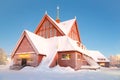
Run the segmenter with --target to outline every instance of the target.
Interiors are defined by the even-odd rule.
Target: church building
[[[31,32],[27,30],[24,30],[13,51],[11,56],[13,63],[12,68],[16,66],[20,68],[20,69],[26,66],[30,66],[34,67],[41,66],[46,66],[50,68],[52,68],[58,65],[62,67],[70,67],[74,69],[74,70],[78,70],[84,68],[88,68],[95,69],[100,67],[96,61],[90,55],[90,53],[82,43],[81,40],[77,22],[76,18],[61,22],[59,18],[59,8],[57,8],[57,17],[55,21],[53,18],[51,18],[46,12],[45,14],[40,22],[34,32]],[[104,62],[106,62],[105,60]]]

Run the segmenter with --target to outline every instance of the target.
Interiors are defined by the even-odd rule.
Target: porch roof
[[[109,62],[109,61],[101,52],[94,50],[89,50],[88,49],[89,53],[88,55],[92,57],[96,62]]]

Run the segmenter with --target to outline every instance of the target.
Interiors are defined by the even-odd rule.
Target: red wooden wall
[[[45,38],[48,38],[56,36],[62,36],[62,35],[53,24],[51,24],[46,18],[43,23],[40,27],[40,28],[37,32],[36,34],[41,36]]]
[[[74,40],[81,42],[80,39],[79,34],[79,30],[77,28],[76,24],[74,23],[68,35],[68,36]]]
[[[15,53],[28,52],[34,52],[34,50],[32,46],[26,37],[25,35],[24,37],[20,44],[16,50]]]

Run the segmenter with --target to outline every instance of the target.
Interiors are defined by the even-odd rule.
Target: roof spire
[[[47,14],[47,11],[45,11],[45,14]]]
[[[59,6],[57,6],[57,15],[56,19],[59,19]]]
[[[57,10],[56,21],[58,24],[60,22],[59,15],[59,6],[57,6]]]
[[[74,18],[75,19],[77,19],[76,15]]]

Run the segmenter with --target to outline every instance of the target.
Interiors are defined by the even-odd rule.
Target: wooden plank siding
[[[16,65],[20,65],[21,67],[22,63],[22,59],[26,59],[26,65],[29,66],[34,66],[32,67],[38,66],[40,62],[41,62],[44,55],[43,55],[36,53],[33,47],[27,38],[26,35],[24,35],[16,50],[13,57],[13,64]],[[23,55],[27,55],[30,57],[25,56]],[[22,56],[24,57],[19,57]]]
[[[22,40],[16,50],[15,53],[28,52],[35,52],[32,46],[26,37],[25,35]]]
[[[81,42],[78,29],[76,23],[74,23],[68,35],[68,36],[74,40],[79,41],[81,44]]]
[[[36,34],[45,38],[48,38],[56,36],[62,36],[62,35],[53,24],[51,24],[46,18],[43,23],[40,27]]]
[[[68,67],[68,66],[76,70],[80,69],[80,68],[82,64],[82,58],[83,60],[82,55],[82,54],[76,51],[65,51],[63,52],[58,52],[58,64],[63,67]],[[70,55],[70,59],[63,59],[63,55],[65,55],[68,54]],[[79,57],[78,58],[78,56],[79,56]]]

